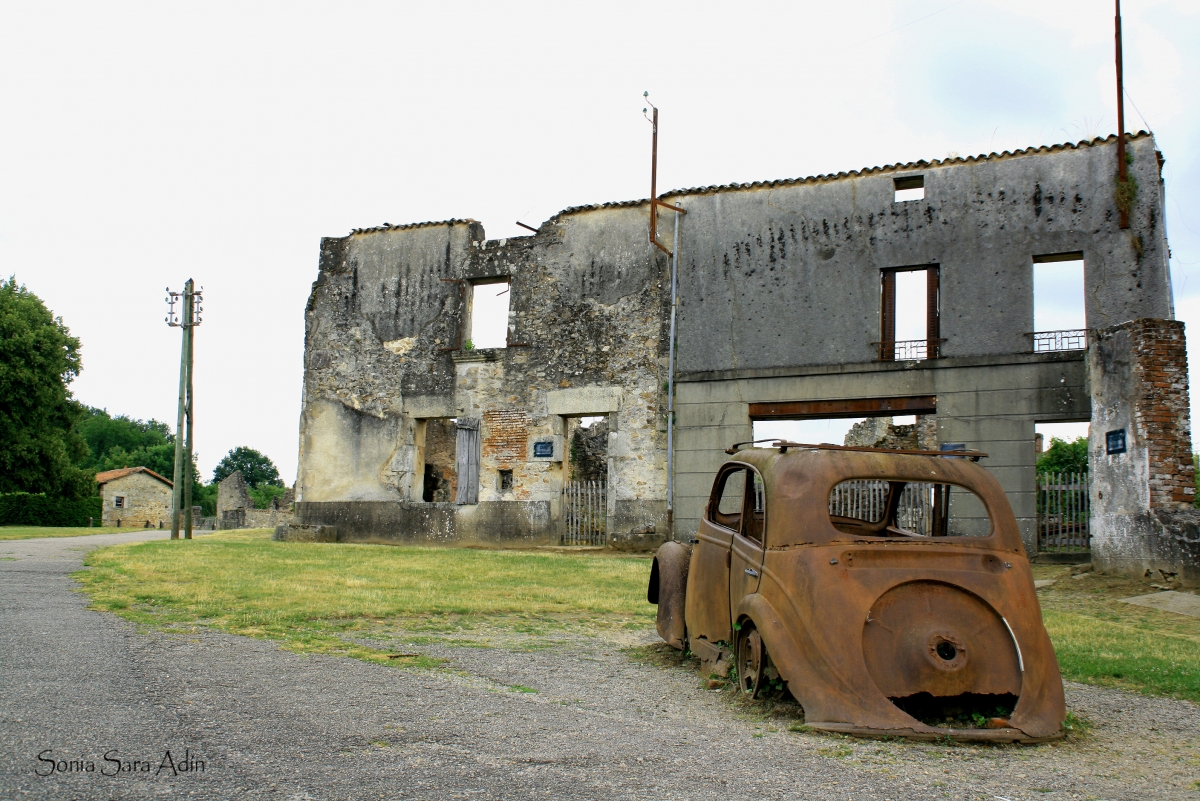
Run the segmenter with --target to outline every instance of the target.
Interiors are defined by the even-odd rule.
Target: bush
[[[95,525],[101,525],[101,498],[97,496],[74,499],[19,492],[0,495],[0,526],[41,526],[66,527],[87,526],[90,518],[94,518]]]
[[[257,509],[269,509],[273,500],[283,496],[288,490],[284,487],[276,486],[269,484],[263,484],[258,487],[253,487],[248,489],[248,494],[253,501]]]
[[[1039,474],[1048,473],[1080,473],[1088,471],[1088,438],[1081,437],[1072,442],[1067,442],[1058,438],[1052,438],[1049,447],[1037,458],[1036,469]]]

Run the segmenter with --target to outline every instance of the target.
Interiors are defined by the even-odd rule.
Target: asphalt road
[[[391,799],[912,799],[916,798],[1093,799],[1196,798],[1200,769],[1200,709],[1197,705],[1069,684],[1069,707],[1097,722],[1096,734],[1083,743],[1032,747],[963,747],[861,740],[786,732],[786,722],[756,720],[721,693],[704,690],[694,672],[633,662],[621,646],[651,640],[650,632],[635,632],[623,641],[562,637],[550,647],[497,635],[479,642],[382,643],[447,657],[453,670],[407,671],[340,658],[296,656],[264,641],[214,634],[183,636],[141,631],[111,615],[90,611],[69,577],[89,547],[144,537],[130,534],[0,543],[0,799],[36,799]]]

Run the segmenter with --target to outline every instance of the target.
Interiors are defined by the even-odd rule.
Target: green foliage
[[[232,450],[218,463],[213,475],[213,484],[219,483],[236,471],[240,471],[245,482],[251,487],[258,487],[264,484],[283,486],[276,467],[268,457],[253,449],[246,447],[239,447]]]
[[[1052,438],[1050,446],[1037,459],[1036,468],[1038,473],[1073,473],[1086,472],[1088,468],[1088,438],[1081,437],[1072,442],[1067,442],[1058,438]]]
[[[218,487],[216,483],[205,485],[197,483],[193,485],[192,504],[202,506],[202,515],[208,517],[216,516],[216,503],[218,491]]]
[[[86,443],[76,428],[83,409],[72,397],[67,385],[81,372],[80,341],[71,335],[61,318],[54,317],[41,300],[12,277],[0,281],[0,492],[33,492],[79,499],[95,492],[90,476],[74,464],[86,453]]]
[[[1132,173],[1127,173],[1126,179],[1122,182],[1119,178],[1115,180],[1114,193],[1114,201],[1118,209],[1128,215],[1132,209],[1136,199],[1138,188],[1138,184],[1135,177]]]
[[[94,518],[95,525],[99,525],[101,516],[101,498],[97,495],[80,498],[69,498],[19,492],[0,495],[0,526],[47,526],[66,527],[87,526],[90,518]]]
[[[257,487],[252,487],[248,489],[248,493],[255,505],[256,509],[270,509],[273,499],[282,497],[287,491],[286,487],[270,484],[263,484]]]
[[[124,415],[111,418],[106,410],[88,407],[79,425],[79,431],[87,443],[89,453],[79,462],[80,467],[91,468],[98,471],[126,466],[145,466],[166,477],[172,478],[174,438],[168,425],[152,419],[148,421],[136,420]],[[162,470],[148,463],[126,461],[122,464],[113,464],[121,459],[110,456],[118,449],[127,454],[160,447],[169,444],[172,455],[166,463],[155,462],[166,469]]]
[[[471,339],[467,339],[463,344],[463,350],[470,351],[475,349],[475,346]]]

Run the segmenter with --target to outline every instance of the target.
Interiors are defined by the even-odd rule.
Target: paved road
[[[0,799],[197,799],[540,799],[1007,798],[1196,798],[1191,782],[1200,780],[1200,711],[1196,705],[1070,685],[1069,705],[1102,724],[1087,743],[1046,747],[958,747],[856,740],[787,732],[781,723],[750,719],[720,693],[703,691],[694,673],[633,663],[617,642],[567,637],[544,651],[499,635],[478,643],[386,644],[448,657],[455,671],[410,672],[341,658],[296,656],[266,642],[222,635],[179,636],[143,632],[111,615],[89,611],[69,578],[88,547],[143,538],[142,534],[0,542]],[[61,760],[62,773],[38,758]]]

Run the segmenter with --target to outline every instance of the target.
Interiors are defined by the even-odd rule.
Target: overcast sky
[[[1072,141],[1116,132],[1111,2],[1054,0],[726,3],[117,3],[0,3],[0,154],[0,268],[36,292],[82,341],[84,371],[72,386],[80,401],[119,413],[174,422],[180,333],[164,325],[164,290],[192,277],[205,289],[205,315],[196,339],[197,451],[205,478],[227,450],[244,444],[269,454],[289,483],[296,475],[305,303],[317,270],[319,239],[378,224],[474,217],[493,238],[517,235],[569,205],[648,196],[649,126],[641,115],[643,90],[662,108],[659,187],[669,188],[803,176],[922,159]],[[1152,128],[1166,157],[1167,217],[1178,316],[1190,324],[1200,319],[1200,2],[1127,0],[1124,9],[1127,129]]]

